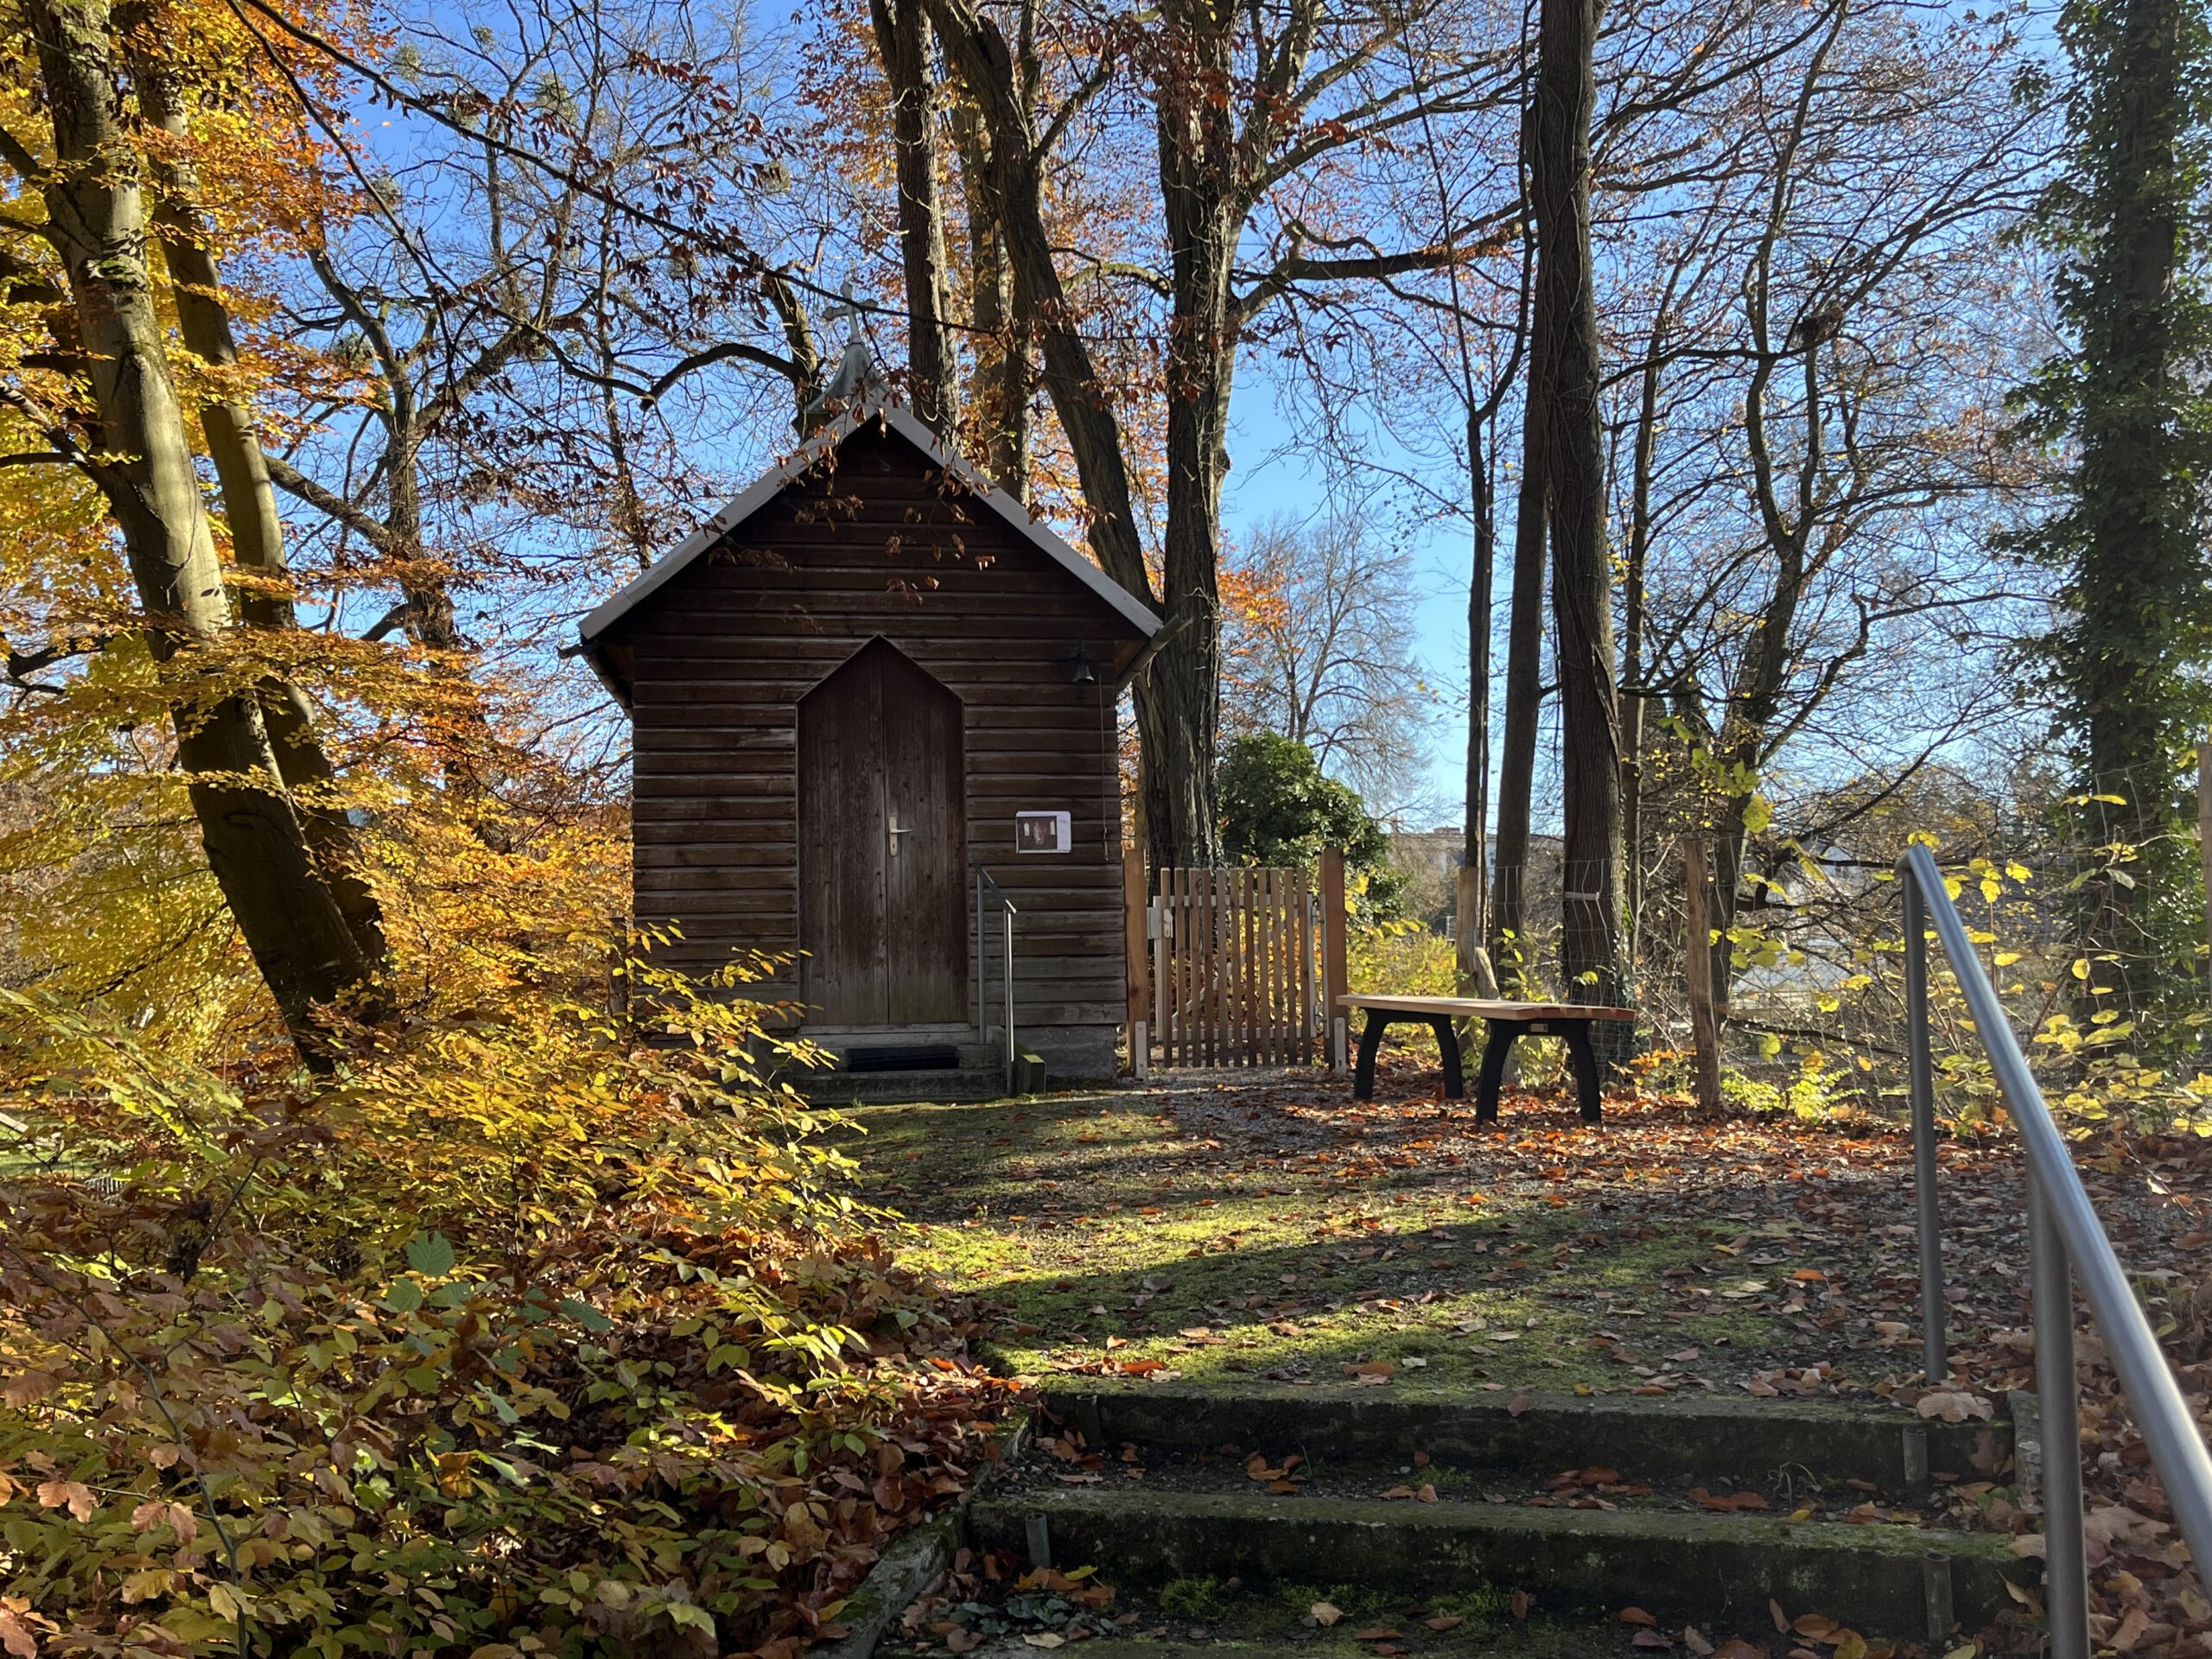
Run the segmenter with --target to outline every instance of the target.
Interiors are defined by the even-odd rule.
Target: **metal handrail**
[[[976,1010],[979,1035],[988,1036],[984,1013],[987,1000],[985,918],[987,906],[995,906],[1001,913],[1003,949],[1003,1019],[1005,1090],[1010,1096],[1014,1091],[1017,1052],[1014,1023],[1014,924],[1019,910],[981,864],[974,868],[976,880]]]
[[[1926,936],[1931,926],[1949,962],[2026,1154],[2031,1280],[2040,1433],[2044,1451],[2045,1572],[2052,1659],[2088,1659],[2090,1646],[2072,1291],[2077,1275],[2174,1516],[2202,1580],[2212,1583],[2212,1456],[2093,1205],[1928,846],[1916,843],[1897,865],[1904,895],[1907,1011],[1926,1376],[1932,1387],[1948,1376],[1936,1168],[1933,1071],[1929,1022]]]

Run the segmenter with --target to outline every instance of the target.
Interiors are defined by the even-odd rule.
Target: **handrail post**
[[[2027,1214],[2038,1408],[2042,1441],[2045,1584],[2051,1659],[2089,1659],[2090,1646],[2071,1268],[2041,1180],[2031,1166],[2026,1178]]]
[[[985,905],[985,874],[981,864],[975,866],[976,985],[976,1012],[978,1042],[988,1041],[987,963],[984,915]]]
[[[1017,1053],[1014,1020],[1014,934],[1015,907],[1001,895],[1004,957],[1004,1001],[1006,1088],[1009,1095],[1013,1094]]]
[[[1908,972],[1916,1014],[1913,1035],[1924,1042],[1925,969],[1913,964],[1930,928],[1942,945],[2034,1175],[2031,1236],[2039,1401],[2044,1437],[2046,1560],[2054,1652],[2061,1659],[2081,1659],[2087,1651],[2077,1382],[2074,1366],[2071,1281],[2078,1281],[2151,1460],[2164,1486],[2173,1520],[2198,1563],[2212,1562],[2212,1453],[2075,1167],[2064,1134],[2052,1116],[1928,846],[1909,846],[1897,870],[1908,887]],[[1932,1203],[1933,1179],[1922,1190]]]
[[[1909,1066],[1923,1342],[1923,1375],[1929,1387],[1939,1386],[1948,1373],[1941,1227],[1937,1187],[1937,1157],[1929,1004],[1926,899],[1916,878],[1909,873],[1903,879]]]

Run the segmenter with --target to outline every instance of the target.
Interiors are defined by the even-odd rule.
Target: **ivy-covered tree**
[[[2183,771],[2192,742],[2206,736],[2212,696],[2202,671],[2212,656],[2212,582],[2207,582],[2212,478],[2212,302],[2206,289],[2206,191],[2212,170],[2212,25],[2205,0],[2067,0],[2058,28],[2072,67],[2064,100],[2071,139],[2067,166],[2044,197],[2038,227],[2061,260],[2056,295],[2070,347],[2048,362],[2022,395],[2031,432],[2068,452],[2062,509],[2020,543],[2063,573],[2060,619],[2040,647],[2081,775],[2088,837],[2111,852],[2084,888],[2082,943],[2102,960],[2094,977],[2131,1010],[2193,957],[2198,896],[2180,835]]]

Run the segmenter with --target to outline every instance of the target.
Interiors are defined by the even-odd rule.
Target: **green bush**
[[[817,1139],[823,1121],[747,1064],[761,1011],[716,986],[636,970],[633,999],[660,1011],[634,1031],[601,1008],[531,989],[371,1039],[327,1083],[288,1071],[210,1071],[142,1046],[130,1031],[10,993],[0,998],[0,1122],[21,1128],[0,1202],[0,1640],[8,1648],[151,1656],[214,1652],[510,1656],[747,1649],[789,1659],[834,1618],[886,1539],[963,1486],[1002,1392],[974,1371],[929,1287],[893,1262],[848,1192],[850,1165]]]
[[[1354,893],[1354,915],[1363,922],[1395,918],[1401,914],[1408,875],[1390,866],[1388,836],[1370,815],[1357,792],[1324,774],[1308,747],[1293,739],[1272,733],[1238,737],[1230,744],[1219,768],[1217,786],[1224,854],[1234,861],[1260,866],[1310,867],[1327,845],[1343,849]]]

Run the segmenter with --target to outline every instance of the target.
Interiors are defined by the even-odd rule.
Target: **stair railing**
[[[979,1034],[988,1039],[987,1008],[987,952],[985,919],[987,913],[997,912],[1001,919],[1003,980],[1003,1040],[1006,1093],[1014,1094],[1018,1049],[1014,1025],[1014,934],[1017,907],[981,864],[974,868],[976,881],[976,1014]]]
[[[2024,1151],[2031,1300],[2043,1469],[2047,1610],[2053,1659],[2089,1659],[2090,1643],[2072,1291],[2078,1279],[2201,1581],[2212,1586],[2212,1457],[2090,1199],[1928,846],[1916,843],[1897,866],[1903,891],[1909,1055],[1926,1379],[1932,1388],[1948,1376],[1926,940],[1931,929],[1945,951]]]

